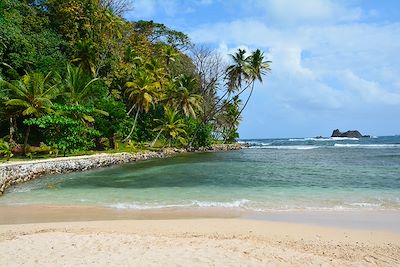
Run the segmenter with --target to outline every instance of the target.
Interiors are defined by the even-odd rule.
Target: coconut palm
[[[53,106],[52,100],[58,96],[59,92],[58,88],[59,84],[59,77],[50,72],[45,76],[40,73],[32,73],[24,75],[21,79],[9,82],[2,80],[2,87],[8,88],[11,92],[11,99],[6,102],[6,104],[10,109],[14,108],[14,112],[25,117],[39,117],[49,113],[53,112],[52,106]],[[25,154],[30,131],[30,126],[28,126],[25,134],[24,143],[24,152]]]
[[[271,71],[270,66],[271,61],[264,61],[264,55],[262,51],[258,49],[253,52],[252,53],[246,60],[249,64],[247,70],[247,79],[250,81],[251,85],[251,89],[249,94],[245,102],[238,115],[237,116],[238,119],[247,105],[252,95],[254,88],[255,83],[257,80],[262,83],[263,81],[261,76],[265,75]]]
[[[96,64],[95,66],[96,56],[95,52],[96,50],[93,41],[89,40],[81,40],[76,44],[75,53],[75,57],[71,62],[78,64],[82,69],[93,76],[93,77],[96,76]]]
[[[228,66],[225,71],[225,77],[227,89],[223,95],[216,101],[211,109],[211,113],[206,116],[205,120],[211,119],[217,114],[223,110],[224,106],[233,101],[233,96],[231,99],[230,97],[232,93],[239,91],[235,96],[239,96],[250,87],[250,72],[251,68],[250,66],[249,57],[246,57],[246,49],[239,49],[235,54],[231,54],[230,56],[234,64]],[[242,84],[244,80],[247,84],[242,90]],[[217,107],[222,100],[225,105],[220,105],[218,109]],[[227,102],[225,97],[230,98]]]
[[[87,101],[92,97],[91,90],[95,84],[95,82],[99,80],[99,78],[89,79],[91,78],[85,73],[81,67],[74,67],[76,66],[67,65],[67,72],[66,77],[64,81],[64,94],[67,104],[76,105],[80,104]]]
[[[249,62],[245,55],[246,54],[246,50],[242,49],[238,49],[238,52],[230,56],[233,61],[233,64],[227,67],[226,71],[227,87],[227,92],[231,93],[241,88],[243,80],[244,80],[248,79],[249,75]]]
[[[185,126],[184,119],[180,118],[178,112],[175,110],[170,108],[166,108],[164,114],[164,119],[156,119],[155,121],[160,125],[153,130],[158,132],[156,137],[151,144],[152,148],[162,133],[167,139],[170,147],[171,146],[172,140],[176,140],[183,144],[185,143],[185,139],[186,131],[184,130]]]
[[[136,108],[136,112],[134,122],[130,132],[126,138],[122,141],[124,142],[130,139],[132,135],[135,128],[138,117],[141,112],[148,112],[151,106],[158,102],[159,94],[159,83],[155,81],[153,77],[145,70],[142,69],[137,71],[137,73],[132,81],[126,83],[126,94],[128,94],[128,98],[132,103],[134,108]]]
[[[93,97],[92,88],[100,78],[89,79],[91,78],[85,73],[81,67],[77,67],[69,65],[68,64],[66,77],[63,84],[63,95],[67,104],[73,106],[82,105],[80,104],[86,103]],[[91,116],[86,114],[79,113],[79,114],[72,113],[74,114],[69,114],[80,120],[84,123],[93,123],[95,119]],[[95,112],[103,115],[108,116],[108,113],[104,111],[98,109],[94,109]]]
[[[195,93],[197,86],[197,82],[195,78],[188,75],[182,74],[175,78],[171,94],[172,97],[169,100],[170,104],[177,110],[182,110],[183,114],[187,117],[191,117],[196,118],[196,111],[201,111],[202,97],[201,95]]]
[[[16,107],[23,116],[32,117],[39,117],[47,113],[53,112],[52,107],[53,104],[51,100],[58,96],[59,92],[58,89],[59,83],[58,79],[55,79],[51,71],[45,76],[40,73],[33,73],[24,75],[21,79],[10,82],[2,81],[5,87],[9,88],[12,94],[11,99],[6,102],[6,105]]]

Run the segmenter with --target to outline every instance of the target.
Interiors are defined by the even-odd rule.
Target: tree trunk
[[[14,139],[14,137],[16,130],[16,121],[14,117],[12,115],[9,120],[10,124],[9,133],[9,142],[10,144],[14,144],[16,143]]]
[[[25,156],[26,154],[27,151],[26,151],[28,143],[29,133],[30,135],[30,130],[31,126],[29,125],[26,131],[24,140],[23,153]]]
[[[157,141],[162,132],[162,130],[160,130],[157,135],[156,137],[151,144],[150,147],[153,147]]]
[[[109,139],[108,137],[110,143],[110,147],[114,148],[112,149],[117,149],[116,135],[114,132],[110,137],[109,135]]]
[[[254,82],[255,84],[254,79],[252,85],[252,86],[248,97],[245,103],[241,109],[238,114],[233,121],[230,127],[229,126],[229,131],[233,130],[233,128],[234,128],[237,121],[247,105],[252,95],[254,88]]]
[[[130,139],[132,135],[135,128],[139,112],[139,109],[137,109],[137,110],[134,121],[133,125],[129,134],[123,141],[124,142],[125,142]]]
[[[136,104],[134,104],[130,109],[127,114],[129,116],[133,109],[135,108]]]
[[[237,116],[236,117],[234,122],[238,119],[243,111],[247,105],[252,95],[254,87],[254,83],[255,83],[253,79],[253,83],[251,89],[251,90],[247,99],[244,105]]]

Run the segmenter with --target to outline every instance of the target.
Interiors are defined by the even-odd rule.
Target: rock
[[[369,137],[369,135],[365,135],[363,136],[359,131],[355,130],[351,130],[344,132],[340,132],[340,130],[339,129],[335,129],[332,133],[331,137],[339,137],[356,138]]]

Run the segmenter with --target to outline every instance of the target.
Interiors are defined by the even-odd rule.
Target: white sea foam
[[[10,194],[11,192],[14,193],[23,193],[32,191],[32,188],[28,187],[16,187],[9,189]]]
[[[331,137],[331,140],[340,141],[348,140],[355,141],[359,140],[359,138],[343,137]]]
[[[334,139],[330,138],[306,138],[306,141],[331,141]]]
[[[335,142],[334,146],[337,147],[358,148],[400,148],[400,144],[336,144]]]
[[[371,203],[361,202],[359,203],[352,203],[348,204],[351,206],[360,207],[370,208],[377,207],[381,207],[381,205],[376,203]]]
[[[257,142],[248,142],[245,144],[249,144],[251,146],[266,146],[271,145],[271,143]]]
[[[246,202],[247,203],[251,201],[247,199],[239,199],[241,200],[236,200],[229,202],[202,201],[194,200],[185,204],[174,204],[152,203],[119,203],[107,205],[106,206],[111,208],[122,209],[145,210],[154,209],[177,208],[189,208],[193,207],[206,208],[218,207],[225,208],[240,208],[245,207]]]
[[[329,141],[332,139],[328,138],[313,138],[309,137],[311,138],[294,138],[288,139],[288,141],[293,142],[297,142],[312,141]]]
[[[313,141],[344,141],[348,140],[349,141],[355,141],[359,140],[358,138],[340,137],[335,137],[321,138],[310,137],[306,138],[293,138],[287,140],[291,142],[296,142]]]
[[[124,209],[143,210],[155,209],[172,208],[183,208],[188,206],[189,205],[179,204],[160,204],[156,203],[152,204],[148,203],[115,203],[117,204],[106,205],[106,207],[114,208],[119,209]]]
[[[230,202],[224,202],[200,201],[196,201],[196,200],[192,202],[192,206],[199,207],[216,207],[233,208],[237,208],[244,207],[245,204],[250,202],[250,200],[246,199],[242,199],[238,200]]]
[[[254,147],[257,148],[274,149],[279,149],[296,150],[307,150],[319,148],[319,146],[305,145],[292,145],[294,146],[289,145],[287,146],[272,146]]]

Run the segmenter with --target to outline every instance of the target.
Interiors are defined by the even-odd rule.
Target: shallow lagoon
[[[284,211],[377,210],[400,211],[400,137],[380,137],[363,139],[318,139],[308,138],[248,140],[253,145],[249,148],[238,151],[225,152],[185,154],[169,158],[133,163],[79,173],[73,173],[46,177],[11,188],[0,200],[0,205],[18,204],[103,206],[112,208],[141,210],[171,208],[207,208],[211,207],[230,208],[258,212]]]

